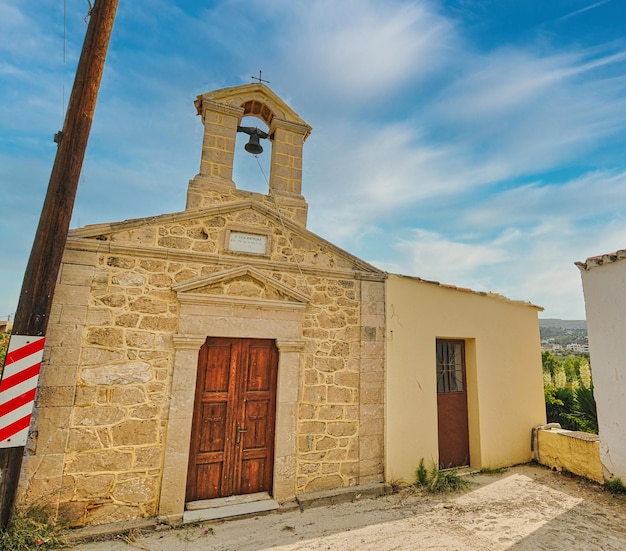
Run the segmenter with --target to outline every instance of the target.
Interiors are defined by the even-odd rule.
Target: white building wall
[[[587,321],[592,374],[596,401],[601,445],[601,456],[606,478],[618,477],[626,482],[626,260],[617,261],[581,269]]]

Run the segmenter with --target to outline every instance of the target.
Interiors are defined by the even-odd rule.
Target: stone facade
[[[273,497],[280,502],[303,493],[383,480],[385,274],[306,230],[307,205],[301,193],[302,145],[311,128],[265,86],[257,83],[203,95],[195,102],[205,127],[200,173],[190,182],[185,212],[73,230],[68,240],[50,322],[31,439],[24,466],[20,494],[22,502],[44,504],[57,509],[61,517],[79,525],[155,516],[177,520],[183,514],[198,351],[207,336],[275,339],[279,352]],[[255,115],[267,124],[273,141],[269,195],[240,191],[231,180],[236,128],[244,115]],[[256,248],[251,251],[232,242],[234,234],[255,239]]]

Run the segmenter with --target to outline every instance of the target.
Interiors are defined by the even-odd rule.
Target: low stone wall
[[[602,465],[600,458],[600,441],[597,435],[583,432],[566,430],[556,426],[536,429],[535,448],[536,459],[541,464],[560,471],[565,470],[577,475],[582,476],[600,483],[604,482]]]

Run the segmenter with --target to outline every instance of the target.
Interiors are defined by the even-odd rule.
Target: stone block
[[[334,474],[339,474],[341,471],[341,464],[336,462],[330,462],[326,463],[321,463],[321,474],[325,475]]]
[[[82,366],[90,366],[106,364],[119,363],[126,359],[126,353],[122,350],[107,350],[99,348],[90,348],[84,347],[80,356],[80,362]],[[82,369],[81,375],[86,372],[91,371],[87,369]]]
[[[125,327],[136,327],[138,324],[141,318],[140,314],[135,313],[129,314],[131,313],[127,313],[116,316],[114,322],[116,326]]]
[[[113,320],[112,312],[108,309],[104,308],[90,308],[88,311],[84,321],[85,325],[94,326],[111,325]]]
[[[338,475],[329,475],[317,477],[307,482],[305,486],[305,492],[313,492],[343,487],[344,485],[343,478]]]
[[[96,475],[79,475],[75,476],[76,500],[87,500],[97,498],[104,498],[109,497],[115,481],[115,475],[111,474],[100,474]]]
[[[83,326],[78,324],[68,324],[61,323],[57,324],[49,325],[46,335],[46,339],[48,343],[54,343],[54,347],[78,347],[81,345],[83,330]]]
[[[158,443],[158,420],[142,420],[133,419],[122,422],[110,429],[114,447],[125,446],[138,446]]]
[[[159,274],[166,271],[166,262],[162,260],[148,259],[141,259],[138,261],[138,265],[140,268],[149,272],[153,272]]]
[[[366,419],[361,422],[359,431],[361,436],[384,435],[384,419],[380,418],[373,418],[371,419]]]
[[[108,307],[115,308],[120,308],[126,305],[127,300],[125,294],[120,292],[115,292],[113,293],[106,293],[101,295],[97,297],[99,301],[103,304]]]
[[[97,253],[89,251],[83,251],[70,248],[72,245],[68,245],[65,250],[61,261],[68,264],[88,266],[92,266],[94,267],[98,265],[98,257]]]
[[[100,449],[103,447],[99,438],[95,430],[86,428],[73,428],[69,430],[68,452],[73,453]]]
[[[376,418],[384,419],[384,404],[379,402],[380,403],[365,404],[361,404],[359,408],[360,412],[360,417],[362,420]]]
[[[40,457],[40,461],[36,469],[32,474],[32,478],[42,479],[49,479],[53,478],[59,480],[63,473],[64,455],[58,453],[56,454],[47,454]]]
[[[384,359],[384,342],[371,342],[373,343],[364,342],[361,346],[361,358],[375,358]]]
[[[49,407],[38,410],[35,427],[37,434],[37,446],[42,448],[48,454],[61,454],[65,452],[70,416],[72,409],[69,407]]]
[[[112,496],[117,502],[121,502],[125,504],[141,504],[156,498],[157,486],[157,480],[153,477],[147,477],[145,478],[136,478],[115,484],[112,492]]]
[[[160,314],[168,312],[168,305],[166,301],[160,300],[152,297],[142,296],[131,302],[129,306],[131,310],[143,313],[152,314]]]
[[[94,452],[86,452],[78,454],[70,458],[66,463],[66,472],[70,474],[77,473],[88,473],[117,472],[127,472],[130,468],[132,464],[132,452],[113,450],[99,450]]]
[[[58,516],[58,520],[63,523],[67,523],[70,527],[76,528],[85,525],[85,517],[87,513],[86,508],[86,502],[70,501],[59,503]]]
[[[372,281],[361,281],[361,288],[362,300],[365,302],[379,302],[384,303],[385,299],[385,289],[384,282]]]
[[[81,380],[86,384],[91,385],[125,385],[141,383],[147,383],[153,379],[152,367],[148,363],[140,361],[128,362],[104,365],[87,369],[82,369],[80,373]]]
[[[56,284],[54,300],[57,304],[64,305],[73,305],[81,307],[89,303],[90,295],[90,288],[87,286],[76,285]]]
[[[40,386],[37,391],[36,406],[40,408],[49,407],[72,406],[74,403],[74,397],[75,387],[73,386],[64,386],[48,387]]]
[[[113,523],[137,518],[142,516],[143,512],[141,507],[115,504],[108,501],[96,500],[90,502],[86,502],[86,516],[85,523],[90,524],[98,524]]]
[[[145,331],[138,331],[126,330],[125,335],[126,345],[131,348],[136,348],[149,349],[154,347],[156,338],[154,333]]]
[[[124,418],[125,414],[124,410],[120,407],[98,406],[87,406],[73,408],[72,421],[73,426],[95,426],[112,425],[118,423]]]
[[[317,418],[318,407],[314,405],[310,404],[300,404],[298,407],[298,419],[303,420],[309,420]]]
[[[59,309],[60,307],[58,322],[65,325],[79,325],[85,322],[88,311],[86,304],[67,304],[63,305],[59,304]],[[55,302],[56,300],[56,294],[55,296]]]
[[[111,256],[106,259],[106,265],[111,267],[120,268],[127,270],[133,269],[137,261],[133,258],[126,257],[120,256]]]
[[[120,241],[122,242],[147,245],[153,245],[155,241],[156,230],[155,226],[151,226],[147,224],[143,226],[112,234],[111,241]]]
[[[111,348],[119,348],[123,347],[124,340],[123,338],[124,334],[122,329],[109,327],[87,327],[85,339],[88,344]]]
[[[345,359],[340,357],[316,357],[314,365],[317,370],[325,372],[332,372],[344,369],[345,365]]]
[[[124,387],[116,387],[111,389],[111,404],[116,405],[135,405],[144,403],[146,399],[145,391],[141,387],[131,386],[126,386]]]
[[[169,317],[145,315],[142,318],[139,324],[139,328],[147,330],[150,330],[166,332],[173,332],[176,330],[178,323],[178,319],[173,317]]]
[[[327,403],[344,404],[351,404],[356,402],[357,392],[349,388],[330,386],[327,390],[328,396]]]
[[[351,461],[342,463],[338,472],[342,477],[347,478],[351,481],[358,481],[360,472],[360,466],[358,461]]]
[[[362,391],[368,389],[375,388],[379,389],[384,388],[384,384],[385,380],[383,370],[366,372],[361,374],[360,381],[360,387]]]
[[[92,386],[76,386],[75,393],[74,404],[80,406],[86,406],[95,405],[97,401],[97,388]]]
[[[58,387],[71,386],[76,383],[78,354],[78,349],[51,348],[53,349],[48,349],[50,353],[49,358],[47,363],[42,365],[39,382],[40,387]],[[75,362],[59,363],[58,359],[75,359]]]
[[[361,374],[350,371],[349,372],[343,371],[339,371],[334,374],[334,381],[336,385],[344,387],[354,388],[358,388],[361,378]]]
[[[385,322],[385,318],[384,313],[369,313],[362,310],[361,319],[361,324],[364,326],[371,326],[384,327]]]
[[[148,278],[148,284],[152,286],[157,287],[169,288],[172,284],[172,280],[171,276],[163,273],[157,274],[150,274]]]
[[[335,421],[329,422],[327,424],[326,430],[329,435],[334,437],[349,436],[353,436],[357,434],[358,430],[358,425],[356,421]]]
[[[359,440],[359,455],[361,460],[382,460],[383,454],[383,435],[376,435],[374,436],[362,436]]]
[[[316,403],[322,403],[326,401],[326,399],[328,388],[323,385],[316,385],[314,386],[309,386],[304,388],[302,399],[303,402]]]
[[[374,459],[372,460],[361,460],[359,465],[360,467],[360,483],[378,482],[382,482],[384,475],[384,465],[382,459]]]
[[[163,396],[161,400],[156,404],[149,405],[145,404],[130,408],[128,412],[129,418],[138,419],[160,419],[163,408],[167,406],[166,398]],[[151,400],[155,400],[155,397],[151,395]]]
[[[163,452],[162,447],[152,446],[154,447],[139,448],[135,450],[135,458],[133,466],[136,469],[158,469],[161,465]]]
[[[376,387],[365,387],[361,386],[361,404],[376,404],[383,403],[384,399],[384,387],[380,386]]]
[[[360,371],[363,373],[377,372],[384,373],[384,358],[380,357],[375,358],[362,358],[360,362]]]
[[[90,286],[92,281],[95,270],[95,266],[79,265],[64,263],[61,267],[59,277],[60,284],[71,285],[81,285]]]
[[[330,405],[326,406],[320,406],[318,409],[318,416],[320,420],[334,420],[343,418],[345,413],[345,406],[341,405]]]
[[[301,434],[323,434],[325,431],[326,425],[324,422],[316,421],[307,421],[305,422],[300,422],[298,429]]]
[[[318,451],[333,450],[331,449],[337,448],[338,444],[337,439],[326,436],[324,436],[316,441],[315,442],[315,450]]]

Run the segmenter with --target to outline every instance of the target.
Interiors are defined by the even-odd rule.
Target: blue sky
[[[309,204],[309,229],[382,269],[531,301],[546,308],[541,317],[584,318],[584,300],[576,261],[626,247],[626,21],[623,0],[422,0],[241,0],[120,2],[73,216],[72,227],[184,210],[187,183],[199,170],[202,127],[192,103],[197,94],[249,82],[261,69],[271,88],[314,128],[304,150],[303,193]],[[52,135],[60,129],[86,27],[87,0],[61,0],[0,0],[0,296],[0,320],[14,312],[56,150]],[[235,180],[239,188],[265,192],[267,188],[252,156],[238,155]]]

